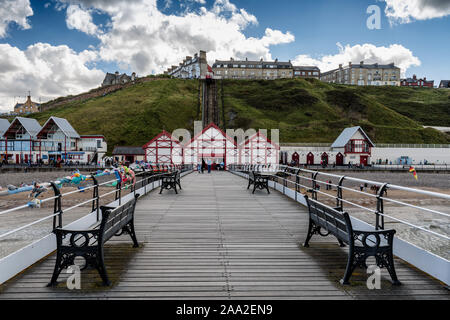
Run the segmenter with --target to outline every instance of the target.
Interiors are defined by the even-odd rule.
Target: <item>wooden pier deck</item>
[[[343,275],[346,263],[346,251],[338,246],[334,238],[313,238],[310,249],[300,247],[306,235],[308,216],[305,208],[275,191],[269,196],[265,191],[254,194],[246,190],[246,181],[229,173],[219,173],[200,175],[193,173],[182,180],[183,191],[178,195],[166,191],[162,196],[155,192],[139,200],[136,212],[136,224],[138,240],[142,243],[141,249],[132,249],[128,237],[120,237],[106,244],[106,265],[114,286],[106,288],[100,286],[100,279],[95,271],[82,271],[81,290],[70,291],[65,285],[66,273],[61,274],[59,288],[46,288],[54,267],[54,256],[49,257],[0,287],[0,299],[222,299],[296,299],[450,299],[449,292],[441,283],[396,259],[397,274],[404,285],[397,287],[391,286],[387,272],[382,270],[382,290],[369,291],[366,286],[367,276],[363,270],[357,270],[351,281],[352,286],[341,286],[338,281]]]

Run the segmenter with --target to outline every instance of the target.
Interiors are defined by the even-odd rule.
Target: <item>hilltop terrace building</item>
[[[177,66],[173,66],[163,73],[170,76],[175,78],[184,79],[204,79],[208,77],[212,77],[212,71],[207,62],[207,56],[205,51],[200,51],[200,54],[195,53],[194,57],[188,56]]]
[[[362,60],[359,64],[353,64],[350,62],[347,66],[339,65],[339,68],[321,74],[320,79],[325,82],[351,85],[370,86],[400,86],[400,68],[396,67],[393,63],[385,65],[376,63],[374,64],[365,64]]]
[[[18,103],[14,106],[14,110],[12,113],[19,115],[22,114],[27,114],[36,113],[40,111],[39,109],[40,105],[40,104],[37,103],[32,101],[30,95],[28,95],[25,103]]]
[[[320,70],[318,67],[312,66],[294,66],[293,69],[293,74],[294,78],[314,78],[320,80]]]
[[[13,164],[28,163],[42,163],[46,164],[51,163],[72,161],[82,163],[96,163],[101,160],[107,151],[106,139],[102,136],[80,136],[66,119],[52,117],[42,126],[34,119],[20,117],[16,117],[0,137],[0,152],[2,161]]]
[[[241,60],[235,60],[232,58],[226,61],[216,60],[212,67],[215,79],[239,79],[243,80],[246,79],[250,80],[259,79],[270,80],[288,78],[293,78],[293,66],[291,62],[281,62],[277,59],[272,62],[260,60],[259,61]]]
[[[401,86],[410,87],[426,87],[433,88],[434,86],[434,81],[432,80],[428,80],[425,78],[421,79],[417,79],[417,75],[413,75],[413,78],[411,78],[401,79]]]
[[[121,76],[117,70],[114,74],[110,73],[107,73],[102,83],[102,87],[113,85],[122,84],[124,84],[135,81],[137,77],[136,78],[136,74],[134,71],[129,77],[128,75],[124,73]]]

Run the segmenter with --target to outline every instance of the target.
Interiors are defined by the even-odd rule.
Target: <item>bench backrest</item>
[[[120,206],[115,208],[107,207],[101,207],[102,213],[102,221],[100,225],[100,236],[99,243],[104,243],[116,234],[118,233],[128,224],[134,219],[134,213],[136,204],[138,199],[140,195],[136,194],[134,198],[126,203]]]
[[[324,204],[310,198],[306,196],[310,217],[311,219],[316,225],[321,227],[335,236],[339,239],[346,243],[350,243],[353,232],[351,220],[347,212],[343,212],[328,206]]]

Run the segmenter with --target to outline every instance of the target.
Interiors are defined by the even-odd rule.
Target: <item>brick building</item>
[[[294,66],[293,69],[293,77],[296,78],[311,78],[320,79],[320,70],[318,67],[312,66]]]
[[[414,76],[411,78],[401,79],[400,84],[401,86],[408,87],[426,87],[433,88],[434,86],[434,82],[435,81],[431,80],[430,81],[425,78],[421,79],[418,79],[416,75],[412,75]]]

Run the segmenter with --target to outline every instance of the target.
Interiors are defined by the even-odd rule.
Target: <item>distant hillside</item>
[[[379,87],[359,87],[327,84],[314,80],[287,79],[272,81],[246,81],[224,80],[222,84],[218,82],[218,102],[226,121],[219,124],[228,128],[281,129],[281,142],[322,142],[331,143],[346,126],[361,125],[376,143],[450,143],[450,137],[433,129],[423,129],[422,125],[437,126],[450,126],[450,90]],[[80,134],[104,134],[111,152],[114,145],[143,145],[163,129],[170,131],[180,128],[193,129],[193,122],[201,117],[199,95],[199,82],[195,80],[181,80],[171,79],[137,84],[105,96],[93,98],[83,101],[74,101],[31,116],[42,123],[52,115],[67,118]]]

